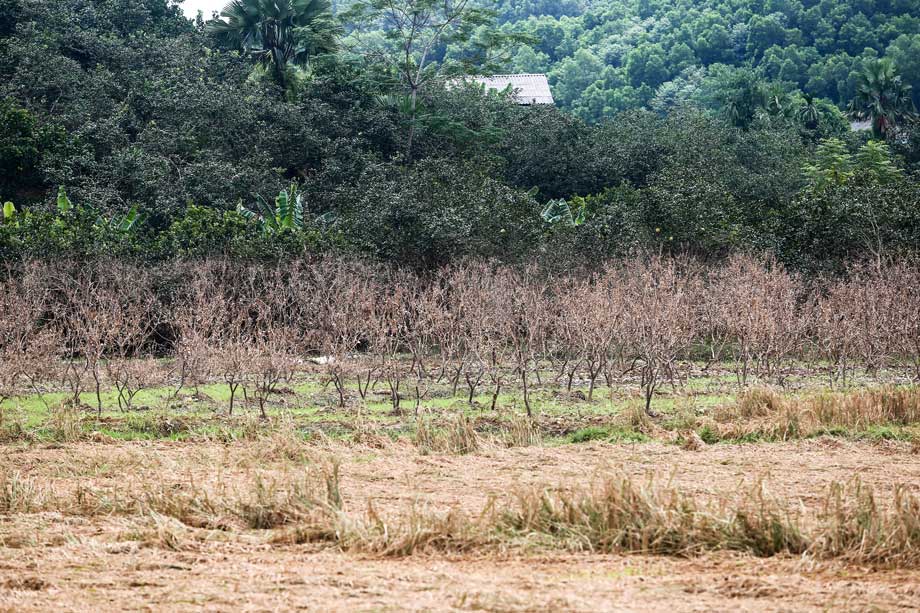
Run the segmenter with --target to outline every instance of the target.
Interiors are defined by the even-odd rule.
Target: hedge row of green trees
[[[400,60],[393,50],[406,40],[395,27],[380,30],[397,0],[340,3],[352,20],[340,25],[324,0],[293,0],[281,14],[246,13],[220,24],[190,21],[168,0],[0,0],[0,202],[8,202],[0,226],[0,259],[99,254],[155,259],[227,253],[247,257],[275,257],[304,250],[345,250],[414,266],[438,265],[461,257],[594,261],[643,249],[685,250],[713,256],[740,249],[770,250],[791,265],[811,269],[836,268],[849,259],[920,248],[920,137],[910,110],[888,113],[879,134],[852,133],[838,106],[802,95],[778,95],[749,72],[734,72],[720,101],[628,110],[596,123],[555,107],[518,107],[505,92],[488,94],[448,78],[509,60],[528,39],[492,26],[480,4],[460,5],[454,28],[413,38],[413,51]],[[528,19],[531,3],[507,3],[500,7],[505,18]],[[444,4],[414,0],[433,12]]]

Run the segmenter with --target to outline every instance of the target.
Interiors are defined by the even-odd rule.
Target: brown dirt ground
[[[253,530],[229,538],[218,532],[175,550],[131,537],[134,532],[150,529],[149,518],[83,516],[47,512],[0,516],[0,610],[205,610],[224,611],[325,610],[668,611],[920,610],[920,570],[882,570],[792,558],[761,559],[726,553],[688,559],[630,556],[525,553],[466,556],[418,555],[399,560],[340,553],[312,546],[271,545]],[[469,456],[422,456],[406,443],[381,448],[329,446],[314,452],[340,459],[346,509],[360,513],[371,499],[382,512],[401,512],[416,503],[437,511],[457,507],[475,514],[492,498],[506,500],[525,487],[587,485],[601,474],[618,473],[668,482],[702,498],[736,498],[739,488],[764,478],[772,495],[814,507],[829,484],[858,477],[885,498],[896,482],[920,489],[920,457],[902,443],[870,444],[826,439],[793,443],[736,446],[718,445],[694,452],[663,444],[624,445],[590,444],[548,448],[488,449]],[[302,461],[281,440],[231,445],[159,442],[0,447],[0,472],[15,472],[53,489],[130,487],[153,481],[233,481],[255,472],[281,474]]]

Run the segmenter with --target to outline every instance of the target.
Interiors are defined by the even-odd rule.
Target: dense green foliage
[[[354,30],[333,44],[337,28],[326,13],[292,25],[273,56],[258,21],[233,33],[189,20],[168,0],[0,0],[0,202],[13,202],[0,221],[0,258],[104,254],[156,259],[224,253],[261,258],[308,250],[341,249],[417,266],[437,265],[467,256],[588,262],[644,249],[685,250],[712,257],[740,249],[770,250],[789,264],[810,269],[835,268],[848,259],[920,248],[920,136],[907,103],[884,116],[894,126],[869,144],[870,132],[851,133],[839,105],[855,94],[860,77],[849,72],[834,84],[837,94],[771,73],[766,67],[778,51],[751,33],[770,30],[757,20],[787,12],[783,41],[815,46],[829,59],[853,51],[840,36],[854,18],[838,19],[836,5],[730,8],[701,1],[680,9],[690,16],[680,19],[665,5],[620,6],[611,2],[506,2],[498,7],[503,28],[538,37],[523,47],[521,36],[495,36],[478,9],[465,25],[433,46],[424,79],[411,84],[384,61],[394,37],[369,38],[378,51],[360,56],[349,46]],[[562,108],[516,106],[508,96],[448,81],[444,77],[498,61],[515,63],[530,52],[550,56],[550,65],[514,66],[522,71],[549,68]],[[903,88],[918,78],[910,2],[876,5],[870,47],[893,58]],[[625,83],[603,92],[633,90],[631,103],[585,107],[601,77],[574,67],[599,60],[600,72]],[[745,43],[703,44],[724,26],[737,40],[745,24]],[[666,74],[651,77],[659,63],[646,43],[662,48]],[[835,23],[833,46],[816,30],[827,19]],[[691,52],[680,71],[674,55],[681,39]],[[75,205],[66,211],[57,206],[60,186]],[[827,64],[809,58],[805,72]],[[478,59],[494,43],[502,52]],[[861,70],[863,59],[846,65]]]
[[[540,0],[503,0],[500,14],[504,30],[535,35],[537,42],[518,49],[508,67],[519,72],[548,72],[559,103],[587,120],[598,120],[621,110],[646,105],[665,107],[689,101],[700,102],[717,98],[736,71],[750,68],[761,80],[778,85],[785,93],[799,90],[815,98],[824,98],[844,108],[856,95],[858,76],[865,65],[879,57],[889,57],[898,65],[906,83],[914,86],[915,102],[920,102],[920,2],[913,0],[685,0],[678,2],[659,0],[573,0],[553,4]]]

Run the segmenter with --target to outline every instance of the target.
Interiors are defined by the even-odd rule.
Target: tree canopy
[[[910,0],[879,4],[867,28],[846,5],[785,3],[715,5],[705,0],[681,4],[682,20],[671,3],[505,1],[473,4],[458,31],[409,50],[408,67],[432,66],[414,85],[415,109],[402,104],[414,87],[381,60],[403,37],[378,20],[332,22],[368,4],[298,0],[284,4],[239,0],[227,12],[242,11],[238,20],[192,22],[169,0],[0,0],[0,258],[101,255],[156,259],[226,253],[249,258],[276,258],[293,252],[339,250],[424,267],[464,257],[593,262],[643,249],[670,250],[715,257],[738,250],[770,251],[791,267],[830,271],[882,244],[890,252],[920,249],[920,136],[912,106],[917,36]],[[548,70],[559,106],[517,106],[508,92],[487,92],[455,75],[512,69]],[[897,91],[898,105],[881,106],[886,130],[851,133],[845,106],[857,117],[889,91]],[[792,77],[800,65],[806,74],[831,65],[836,85],[816,88]],[[442,23],[433,4],[423,11],[428,26]],[[842,34],[872,50],[852,55]],[[387,3],[370,3],[371,15]]]

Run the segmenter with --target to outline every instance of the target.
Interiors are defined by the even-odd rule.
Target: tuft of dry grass
[[[280,427],[266,430],[246,447],[246,458],[251,464],[258,465],[271,462],[293,462],[299,464],[306,464],[316,455],[315,447],[309,444],[303,433],[299,431],[291,423]]]
[[[502,513],[500,526],[520,536],[540,537],[551,546],[596,552],[637,553],[684,556],[697,555],[707,551],[734,550],[764,557],[785,554],[805,554],[820,558],[841,558],[854,563],[915,568],[920,563],[920,497],[903,486],[895,487],[893,504],[888,508],[876,504],[874,493],[856,480],[849,484],[833,484],[825,499],[823,511],[813,518],[791,511],[778,501],[767,496],[762,483],[733,505],[701,506],[686,494],[669,488],[641,487],[629,479],[613,477],[586,491],[535,490],[519,495],[516,507]]]
[[[819,394],[807,396],[786,396],[771,388],[757,388],[744,392],[734,403],[718,408],[713,416],[721,435],[727,438],[741,438],[753,434],[773,439],[789,440],[818,434],[829,429],[844,429],[857,432],[876,426],[905,426],[920,423],[920,387],[884,387],[880,388]]]
[[[781,551],[800,553],[807,548],[797,524],[776,506],[768,504],[761,491],[755,499],[760,504],[736,509],[710,509],[699,506],[693,499],[675,490],[658,488],[650,484],[642,488],[627,478],[612,477],[604,480],[592,489],[583,491],[535,490],[519,495],[516,507],[503,514],[503,524],[517,533],[543,537],[566,548],[596,552],[639,553],[686,556],[719,549],[743,550],[758,555],[773,555]]]
[[[385,449],[392,445],[393,440],[375,424],[366,420],[357,420],[353,427],[352,436],[352,440],[355,444],[374,449]]]
[[[813,540],[812,548],[824,557],[839,558],[862,564],[914,566],[920,563],[920,497],[903,485],[895,486],[893,500],[889,510],[881,510],[874,492],[856,480],[847,486],[833,483],[825,500],[819,517],[822,527]]]
[[[23,423],[20,419],[11,418],[7,415],[0,425],[0,443],[23,442],[31,442],[34,438],[33,434],[27,430]]]
[[[64,403],[52,409],[48,422],[49,428],[49,432],[51,439],[57,442],[74,442],[82,439],[84,435],[82,424],[82,420],[79,407],[74,407],[71,403]]]
[[[152,512],[149,515],[150,528],[143,535],[142,542],[144,546],[153,547],[174,551],[178,551],[188,548],[189,535],[187,525],[172,517]]]
[[[267,479],[257,476],[251,487],[243,493],[233,509],[235,515],[241,519],[248,528],[260,530],[269,529],[292,524],[313,517],[316,509],[323,506],[322,499],[317,490],[315,480],[308,475],[286,476],[282,479]]]
[[[43,494],[33,479],[25,478],[18,472],[7,473],[0,474],[0,515],[10,515],[18,513],[31,513],[41,509]]]
[[[75,490],[53,489],[14,472],[0,473],[0,515],[9,516],[51,512],[88,517],[137,518],[146,526],[142,540],[147,546],[181,549],[193,547],[197,529],[224,532],[227,538],[258,539],[263,542],[301,543],[384,556],[405,556],[423,552],[482,552],[535,547],[549,550],[656,554],[688,557],[722,549],[760,556],[795,555],[844,560],[851,563],[904,568],[920,568],[920,495],[906,486],[896,486],[890,499],[882,499],[858,481],[833,484],[818,507],[807,507],[769,495],[763,483],[738,491],[735,495],[708,502],[678,489],[648,481],[641,484],[618,473],[600,474],[585,488],[531,488],[520,491],[515,499],[505,503],[489,502],[477,517],[455,509],[434,509],[414,504],[404,513],[379,513],[371,501],[364,513],[346,509],[339,462],[332,456],[314,456],[308,466],[281,473],[253,470],[244,474],[223,475],[201,482],[188,478],[178,481],[168,475],[169,466],[141,473],[137,480],[118,481],[107,487],[78,486]]]
[[[425,552],[462,552],[488,545],[490,540],[485,522],[472,520],[460,511],[452,509],[444,513],[431,512],[413,505],[408,512],[389,521],[379,515],[371,504],[364,519],[342,522],[340,530],[340,547],[344,550],[393,557],[402,557]]]
[[[107,512],[130,515],[135,514],[170,517],[187,526],[212,529],[224,529],[228,527],[224,505],[219,498],[221,492],[214,494],[207,489],[192,482],[150,485],[138,494],[127,493],[123,496],[114,491],[98,502],[98,507],[94,509],[84,503],[84,513],[92,515]]]
[[[126,422],[127,427],[136,432],[147,434],[157,438],[165,438],[194,432],[195,422],[189,418],[178,414],[174,414],[162,410],[149,413],[130,414]]]
[[[744,419],[749,419],[767,417],[781,412],[787,404],[786,399],[777,389],[766,387],[756,387],[744,391],[738,398],[732,408],[733,416]]]
[[[464,414],[458,414],[446,422],[442,428],[435,427],[431,419],[427,418],[421,418],[417,420],[415,434],[412,440],[421,454],[425,455],[435,453],[462,455],[472,453],[480,449],[483,443],[481,438],[474,428],[472,420]]]
[[[539,424],[532,418],[525,415],[514,414],[503,424],[500,438],[503,444],[508,447],[523,447],[538,446],[542,444],[542,433]]]

